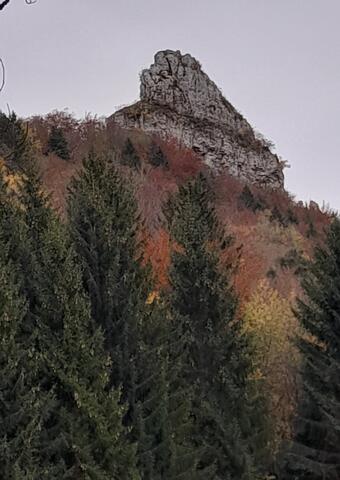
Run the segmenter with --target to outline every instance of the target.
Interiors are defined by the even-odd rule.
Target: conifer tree
[[[265,206],[264,202],[260,199],[255,197],[250,189],[247,184],[243,189],[239,197],[239,199],[246,208],[248,208],[254,212],[254,213],[258,211],[264,210]]]
[[[132,169],[139,170],[141,166],[141,161],[139,156],[131,140],[128,138],[125,143],[122,153],[121,157],[121,161],[122,165],[125,165],[131,167]]]
[[[170,278],[173,290],[172,301],[173,309],[181,323],[180,336],[175,344],[182,345],[182,353],[175,356],[182,356],[182,368],[180,373],[183,385],[194,385],[193,412],[196,432],[194,438],[197,447],[201,447],[201,453],[198,474],[203,478],[219,479],[226,478],[237,479],[252,478],[253,471],[250,447],[245,440],[245,434],[249,435],[251,413],[246,401],[246,379],[249,369],[245,339],[241,336],[239,324],[235,320],[236,298],[230,286],[228,275],[220,271],[217,252],[227,247],[231,239],[225,235],[217,220],[211,201],[206,179],[202,175],[179,188],[179,193],[170,203],[166,212],[169,223],[171,236],[178,246],[172,257],[172,266],[170,272]],[[252,435],[257,428],[253,425]]]
[[[303,356],[302,383],[302,389],[296,424],[295,435],[289,449],[284,458],[283,478],[306,480],[334,480],[339,478],[340,470],[340,330],[340,219],[335,219],[328,232],[325,245],[317,248],[314,256],[303,276],[302,285],[304,292],[304,297],[298,301],[297,316],[307,332],[299,342],[300,350]]]
[[[151,165],[155,167],[168,167],[168,161],[159,145],[158,145],[154,142],[151,143],[151,144],[149,156]]]
[[[1,171],[0,178],[0,326],[0,478],[39,480],[41,472],[36,459],[40,424],[40,420],[44,414],[44,408],[47,399],[40,394],[38,386],[34,382],[34,378],[37,367],[37,358],[33,338],[27,331],[26,325],[27,315],[27,302],[21,290],[21,284],[20,265],[16,262],[18,255],[21,238],[18,234],[19,212],[14,198],[9,195],[5,179]]]
[[[8,258],[8,250],[3,242],[0,242],[0,390],[0,478],[18,480],[40,479],[40,472],[36,461],[40,422],[43,406],[38,390],[32,383],[35,367],[35,354],[33,346],[23,334],[23,324],[27,308],[25,300],[20,294],[16,280],[15,268]]]
[[[48,142],[48,151],[54,153],[64,160],[70,159],[70,154],[69,150],[68,143],[64,135],[63,130],[59,127],[53,126],[49,135]]]
[[[168,374],[168,404],[169,420],[168,425],[170,436],[172,440],[172,457],[169,466],[168,474],[165,478],[171,480],[179,478],[184,478],[187,480],[195,480],[208,478],[205,471],[198,471],[198,464],[202,450],[202,446],[195,444],[194,439],[193,405],[194,393],[194,387],[183,378],[183,369],[187,360],[186,349],[186,333],[183,328],[183,323],[181,318],[171,307],[168,296],[166,294],[166,306],[169,319],[167,352],[169,365]]]
[[[109,359],[103,348],[103,338],[100,330],[94,327],[91,316],[89,303],[83,291],[81,275],[76,256],[64,227],[49,206],[43,193],[38,176],[32,171],[24,180],[20,198],[20,210],[26,227],[25,236],[26,249],[17,249],[19,265],[28,264],[22,273],[22,277],[31,276],[22,280],[23,290],[27,296],[27,310],[25,328],[34,340],[34,348],[38,361],[32,382],[42,397],[48,400],[41,412],[35,465],[40,470],[39,479],[79,478],[90,479],[138,479],[135,468],[133,447],[127,442],[122,420],[125,407],[120,404],[119,391],[108,391],[109,369]]]
[[[84,164],[83,171],[78,179],[73,180],[70,190],[69,213],[71,231],[77,251],[83,262],[83,277],[85,286],[91,300],[92,311],[94,319],[103,329],[106,341],[106,347],[112,359],[111,384],[117,386],[122,385],[123,399],[128,402],[129,408],[125,418],[125,423],[132,428],[131,438],[138,442],[138,464],[142,478],[148,479],[169,478],[172,450],[168,427],[168,393],[167,386],[166,325],[164,311],[154,293],[149,268],[141,265],[141,250],[138,239],[138,211],[133,192],[116,168],[105,159],[91,154]]]
[[[276,206],[274,206],[271,211],[270,220],[272,222],[276,222],[283,227],[287,227],[287,222],[284,216],[281,212],[279,208]]]
[[[27,158],[29,157],[32,146],[30,141],[28,138],[28,127],[24,125],[22,120],[18,119],[17,115],[13,112],[7,115],[0,111],[0,156],[6,158],[7,163],[15,167],[24,165]]]

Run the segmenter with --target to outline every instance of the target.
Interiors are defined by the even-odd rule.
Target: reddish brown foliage
[[[262,257],[251,247],[251,242],[247,243],[247,237],[243,238],[243,239],[240,257],[234,280],[235,288],[240,301],[240,305],[247,301],[255,289],[258,283],[265,275],[266,263]],[[239,236],[237,240],[241,240]]]
[[[170,175],[180,184],[192,177],[196,176],[203,168],[203,163],[200,157],[191,150],[181,146],[174,140],[166,141],[168,142],[158,140],[158,142],[169,163],[169,169]]]
[[[71,161],[64,161],[53,155],[41,155],[39,159],[46,188],[51,192],[55,206],[59,209],[64,210],[67,186],[70,179],[81,166],[81,162],[91,149],[103,154],[119,162],[120,153],[124,147],[126,140],[130,138],[142,160],[142,168],[140,172],[132,172],[127,168],[126,173],[134,184],[142,216],[150,233],[150,238],[146,240],[146,252],[155,270],[160,285],[165,287],[170,248],[163,226],[162,208],[169,196],[177,190],[178,186],[206,168],[199,157],[192,151],[182,147],[174,141],[165,141],[155,137],[151,137],[141,130],[125,131],[112,121],[105,121],[89,116],[80,122],[66,112],[53,112],[45,117],[34,117],[29,121],[41,145],[41,153],[46,151],[49,132],[52,126],[57,126],[63,129],[72,153]],[[239,269],[235,277],[235,287],[243,302],[261,279],[266,277],[268,271],[275,270],[276,276],[269,281],[283,296],[298,290],[298,279],[290,269],[283,270],[280,266],[280,260],[294,244],[294,236],[302,236],[303,251],[306,256],[311,256],[315,243],[322,241],[324,228],[330,223],[331,213],[322,211],[314,204],[308,206],[297,202],[286,192],[259,189],[254,186],[249,187],[253,194],[267,210],[254,212],[239,201],[245,183],[227,174],[222,175],[210,175],[209,181],[215,196],[215,203],[219,219],[235,237],[234,247],[221,262],[234,263],[240,254],[236,248],[242,245]],[[167,160],[168,166],[152,167],[149,160],[151,142],[158,144]],[[284,218],[291,212],[298,223],[284,228],[275,221],[268,220],[275,207]],[[311,223],[315,229],[314,235],[310,235]]]
[[[156,286],[157,289],[163,289],[168,287],[168,272],[170,264],[171,246],[169,235],[164,229],[160,229],[153,234],[148,236],[145,243],[145,260],[150,261],[154,274]]]
[[[64,216],[67,196],[67,188],[71,179],[76,173],[77,169],[77,165],[73,163],[63,161],[58,157],[54,155],[50,155],[47,157],[40,158],[40,165],[43,183],[47,190],[51,195],[52,206]]]

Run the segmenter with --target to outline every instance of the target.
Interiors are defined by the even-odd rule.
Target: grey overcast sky
[[[139,97],[139,71],[152,63],[154,52],[163,49],[173,49],[194,55],[202,64],[205,71],[219,86],[228,100],[244,115],[253,126],[276,144],[278,153],[292,165],[286,172],[286,188],[299,199],[323,201],[340,210],[340,0],[38,0],[35,5],[27,6],[24,0],[13,0],[0,14],[0,55],[6,64],[6,87],[0,95],[0,109],[5,110],[7,104],[21,116],[46,113],[54,109],[67,109],[81,117],[87,112],[100,115],[109,115],[120,105],[130,103]]]

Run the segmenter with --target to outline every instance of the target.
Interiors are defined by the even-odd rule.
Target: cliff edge
[[[265,141],[256,137],[255,133],[244,117],[225,99],[217,86],[203,71],[199,62],[189,54],[182,55],[180,51],[165,50],[156,53],[153,65],[141,72],[140,101],[131,106],[123,108],[112,115],[111,119],[124,128],[129,129],[137,128],[165,139],[173,138],[184,146],[192,149],[203,158],[204,162],[217,173],[228,172],[244,181],[262,187],[282,189],[284,184],[283,167],[277,155],[273,154]]]

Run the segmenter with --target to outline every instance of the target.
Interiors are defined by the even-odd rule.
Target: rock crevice
[[[189,54],[182,55],[179,51],[166,50],[158,52],[151,67],[141,72],[140,102],[117,111],[112,117],[115,122],[127,129],[138,128],[165,139],[174,138],[185,146],[191,148],[201,156],[206,164],[219,173],[228,172],[244,181],[265,187],[276,188],[283,188],[284,179],[280,160],[261,139],[256,138],[254,131],[244,117],[225,99],[217,86],[203,71],[199,62]]]

